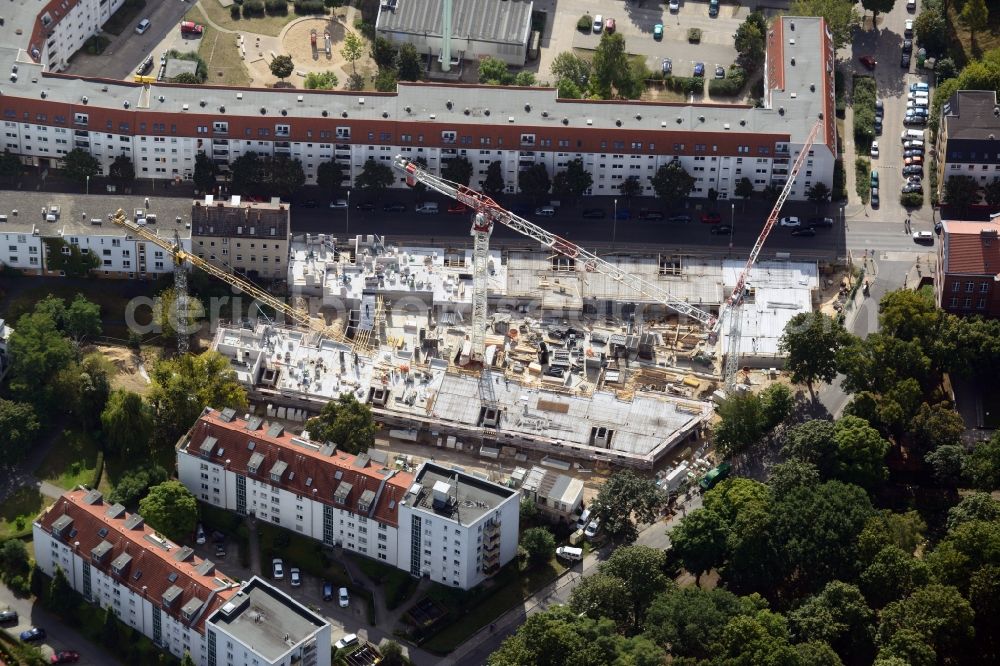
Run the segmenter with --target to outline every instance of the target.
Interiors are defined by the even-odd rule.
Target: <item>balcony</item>
[[[284,141],[274,142],[273,147],[276,154],[290,154],[290,142]]]

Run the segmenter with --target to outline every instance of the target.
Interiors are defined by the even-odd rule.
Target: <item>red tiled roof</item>
[[[113,518],[108,515],[109,505],[100,498],[89,505],[85,499],[90,491],[78,490],[67,492],[40,517],[42,529],[51,534],[53,523],[65,515],[72,519],[71,532],[59,540],[69,545],[94,566],[138,594],[148,597],[154,605],[186,625],[180,610],[193,599],[198,598],[203,604],[192,627],[203,634],[205,619],[237,593],[238,585],[219,572],[201,574],[195,569],[205,561],[192,554],[185,562],[178,562],[175,558],[181,547],[155,535],[155,531],[143,523],[141,528],[128,529],[125,523],[130,514],[122,510],[119,516]],[[121,555],[127,553],[132,559],[120,576],[114,574],[110,564]],[[112,548],[99,563],[92,560],[91,551],[104,541],[110,543]],[[181,595],[168,607],[164,606],[163,595],[174,584],[181,589]],[[159,539],[165,546],[161,546],[150,539]],[[107,528],[107,534],[103,536],[98,531]],[[177,574],[173,582],[167,577]]]
[[[943,220],[944,274],[997,275],[1000,271],[1000,239],[998,235],[1000,228],[994,221],[983,222],[957,221]]]
[[[227,422],[218,411],[207,409],[190,432],[186,442],[180,444],[190,455],[201,456],[201,446],[209,436],[217,439],[208,458],[230,471],[266,481],[295,494],[309,497],[316,501],[359,513],[358,500],[367,489],[376,494],[375,508],[367,515],[381,522],[398,526],[398,504],[415,481],[412,474],[388,469],[367,460],[367,456],[359,456],[337,451],[327,456],[319,450],[322,446],[310,442],[303,437],[285,433],[275,436],[268,436],[269,425],[262,421],[254,431],[247,430],[247,421],[238,417]],[[334,494],[343,482],[351,484],[351,489],[343,504],[334,501]],[[278,461],[287,465],[278,482],[271,481],[271,470]],[[249,471],[248,464],[253,454],[261,454],[263,458],[254,474]],[[365,466],[357,466],[360,457]]]
[[[74,9],[80,0],[51,0],[38,12],[29,45],[28,53],[36,63],[41,57],[35,57],[34,50],[38,48],[40,56],[42,47],[58,23]],[[47,26],[42,24],[42,18],[46,13],[51,17],[51,21]]]

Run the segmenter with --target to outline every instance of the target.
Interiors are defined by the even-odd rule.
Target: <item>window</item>
[[[974,290],[974,283],[970,281],[966,283],[966,292],[971,294]]]
[[[989,286],[989,282],[982,282],[980,285],[980,293],[984,293],[982,294],[988,293]]]
[[[442,143],[449,144],[454,144],[456,139],[457,133],[454,131],[441,131],[441,139]]]
[[[279,124],[275,126],[275,137],[288,137],[290,134],[290,126],[286,124]]]
[[[228,134],[228,122],[220,121],[215,121],[213,124],[213,132],[219,134]]]

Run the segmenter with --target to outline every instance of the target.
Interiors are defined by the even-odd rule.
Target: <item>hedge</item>
[[[846,175],[842,158],[837,158],[835,161],[833,175],[833,185],[832,200],[839,201],[843,201],[847,200],[848,196],[846,184]]]
[[[870,168],[870,162],[867,158],[861,157],[857,157],[855,162],[856,180],[856,191],[864,204],[867,204],[870,198],[871,191]]]
[[[853,89],[854,133],[855,143],[857,152],[868,152],[875,137],[875,116],[876,86],[875,81],[872,77],[864,76],[855,76]]]
[[[260,17],[264,16],[265,10],[265,6],[262,0],[245,0],[242,7],[242,13],[245,18],[254,17]]]
[[[288,11],[288,7],[287,0],[265,0],[265,7],[268,14],[273,15],[287,15]]]
[[[704,93],[704,77],[677,77],[671,76],[664,79],[665,86],[669,89],[687,94]]]
[[[922,193],[912,192],[900,194],[900,204],[908,208],[921,208],[924,202],[924,197]]]
[[[735,96],[739,94],[743,86],[733,79],[727,78],[723,79],[713,79],[709,81],[708,88],[709,93],[711,97],[722,96]]]
[[[590,15],[584,14],[586,15],[581,16],[577,24],[577,29],[582,32],[589,33],[592,29],[593,24],[593,20]]]
[[[104,455],[103,451],[98,451],[96,458],[96,463],[94,472],[91,481],[90,488],[94,489],[98,488],[102,479],[105,461],[104,460]]]
[[[843,73],[840,69],[835,69],[835,93],[836,115],[840,118],[845,118],[846,102],[844,92],[844,78]]]
[[[294,6],[296,14],[326,14],[326,9],[323,0],[295,0]]]

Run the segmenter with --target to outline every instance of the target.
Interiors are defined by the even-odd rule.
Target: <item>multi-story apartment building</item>
[[[938,264],[941,275],[934,282],[938,306],[948,312],[960,315],[974,314],[992,317],[1000,316],[1000,290],[997,279],[1000,274],[1000,227],[995,220],[985,221],[964,221],[942,220],[941,242],[937,246]]]
[[[473,85],[400,83],[396,93],[255,89],[136,83],[51,75],[10,48],[0,48],[0,72],[18,68],[17,82],[5,83],[1,105],[5,146],[31,164],[56,167],[69,147],[87,148],[107,169],[118,154],[130,155],[140,178],[191,178],[197,153],[209,155],[224,173],[232,160],[250,151],[266,156],[284,155],[301,160],[308,182],[314,182],[319,164],[336,160],[353,181],[369,158],[387,164],[395,154],[424,159],[433,173],[458,156],[469,160],[474,168],[471,186],[480,187],[492,162],[500,162],[507,190],[516,192],[519,172],[541,163],[552,175],[579,157],[594,180],[589,195],[616,195],[623,181],[634,175],[648,195],[653,193],[649,178],[662,166],[677,160],[696,179],[692,196],[705,197],[714,189],[720,198],[732,197],[737,183],[747,177],[757,190],[785,183],[790,166],[818,120],[823,125],[789,196],[803,200],[809,187],[821,181],[831,188],[836,152],[834,48],[822,18],[783,17],[777,20],[768,34],[764,108],[736,104],[561,100],[554,89],[495,87]],[[406,187],[402,175],[392,186]]]
[[[277,200],[267,203],[242,201],[234,196],[230,201],[214,200],[210,194],[203,200],[195,200],[191,211],[192,227],[192,246],[198,256],[222,268],[254,278],[258,277],[280,279],[286,275],[290,236],[290,206]]]
[[[140,515],[127,513],[122,504],[108,505],[99,491],[80,489],[65,493],[32,524],[36,564],[50,577],[60,568],[73,588],[92,604],[110,609],[124,622],[179,658],[188,652],[196,664],[207,666],[258,664],[293,666],[328,664],[330,659],[330,624],[324,619],[256,577],[241,585],[217,570],[213,562],[196,557],[192,549],[174,544],[146,525]]]
[[[942,120],[938,137],[938,154],[944,156],[941,167],[941,184],[953,176],[971,176],[981,188],[1000,176],[1000,104],[998,104],[996,91],[957,91],[942,107]]]
[[[177,444],[178,479],[201,501],[295,531],[331,547],[337,546],[451,585],[472,587],[516,555],[518,520],[517,493],[459,472],[426,465],[415,475],[389,468],[381,453],[353,455],[338,451],[333,444],[316,442],[286,432],[280,424],[267,425],[260,417],[239,418],[232,409],[218,411],[207,408],[191,430]],[[425,517],[425,529],[435,530],[427,548],[434,568],[410,567],[412,516]],[[421,505],[424,495],[419,479],[434,476],[452,484],[450,501],[436,521],[434,509]],[[482,563],[482,540],[489,535],[497,545],[486,565]],[[443,575],[442,562],[447,563],[447,576]]]
[[[179,241],[182,250],[191,251],[191,209],[188,201],[159,198],[150,206],[142,197],[118,196],[85,197],[57,193],[6,191],[0,206],[0,264],[28,274],[62,276],[67,274],[67,263],[81,257],[97,256],[97,266],[91,274],[102,277],[151,279],[173,270],[173,260],[167,251],[137,238],[111,221],[110,216],[119,208],[125,210],[130,218],[168,241]]]
[[[425,576],[438,583],[468,589],[488,578],[516,556],[519,524],[519,493],[498,484],[426,461],[418,470],[415,481],[399,507],[399,553],[397,566],[416,576]]]
[[[98,34],[106,21],[124,4],[124,0],[50,0],[44,4],[39,2],[22,2],[8,3],[4,8],[5,35],[11,38],[9,42],[23,47],[32,61],[43,65],[47,70],[57,72],[65,69],[71,56],[83,46],[88,38]]]

